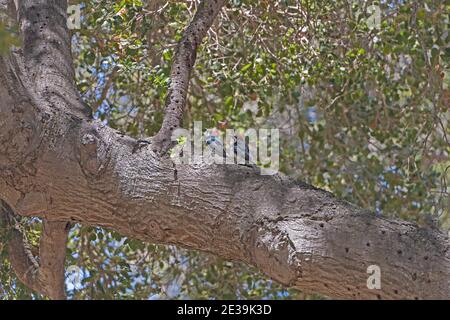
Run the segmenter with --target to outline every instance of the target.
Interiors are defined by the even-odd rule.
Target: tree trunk
[[[329,193],[281,175],[261,176],[252,168],[236,165],[176,165],[165,155],[146,147],[135,151],[136,140],[93,120],[76,92],[70,47],[70,38],[65,25],[65,1],[19,0],[19,21],[24,41],[23,47],[0,59],[0,196],[17,215],[41,217],[50,222],[73,222],[115,230],[125,236],[153,243],[170,244],[211,253],[226,259],[238,260],[257,267],[270,277],[287,286],[336,298],[427,299],[450,299],[450,264],[449,237],[437,230],[422,228],[412,223],[378,217],[337,198]],[[381,289],[368,289],[368,267],[372,265],[379,266],[381,273]]]

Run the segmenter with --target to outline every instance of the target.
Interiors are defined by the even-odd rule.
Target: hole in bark
[[[367,245],[365,246],[370,247],[370,243],[369,242],[365,244]]]
[[[381,300],[381,295],[378,294],[377,297],[378,300]]]
[[[419,298],[418,297],[414,297],[414,300],[419,300]]]
[[[426,256],[425,255],[424,260],[428,260],[428,256]]]
[[[412,257],[409,257],[408,260],[411,261],[412,259]]]
[[[348,287],[347,290],[350,291],[351,291],[351,288]]]
[[[397,252],[400,256],[402,254],[402,250],[398,250]]]
[[[384,234],[387,232],[383,230],[382,229],[381,233]]]
[[[325,224],[321,223],[318,225],[322,228],[325,226],[323,225]]]
[[[348,253],[349,252],[349,248],[345,248],[345,252]]]
[[[398,290],[394,290],[394,294],[398,294]]]

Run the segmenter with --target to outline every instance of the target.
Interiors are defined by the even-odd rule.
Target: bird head
[[[220,139],[220,131],[214,128],[212,129],[207,129],[205,133],[205,142],[208,146],[209,145],[216,141]]]

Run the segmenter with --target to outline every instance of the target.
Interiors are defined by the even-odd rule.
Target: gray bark
[[[43,220],[43,231],[40,239],[39,252],[35,255],[32,247],[21,230],[12,209],[4,202],[0,200],[0,224],[8,230],[8,250],[10,262],[18,278],[28,287],[53,299],[65,299],[65,283],[64,266],[66,254],[66,246],[70,224],[65,222]]]
[[[35,216],[60,223],[67,221],[115,230],[125,236],[153,243],[170,244],[211,253],[226,259],[242,261],[256,267],[275,280],[287,286],[336,298],[404,299],[450,299],[450,256],[448,236],[434,229],[427,229],[405,221],[382,218],[336,198],[332,194],[281,175],[261,176],[252,168],[236,165],[176,165],[167,157],[161,156],[150,148],[144,148],[133,154],[137,141],[90,118],[75,89],[68,34],[62,28],[65,1],[22,1],[21,29],[26,39],[29,31],[37,37],[29,38],[23,49],[16,49],[8,57],[0,57],[0,196],[17,215]],[[367,267],[375,264],[381,268],[381,290],[367,288]],[[33,6],[33,13],[26,13],[28,4]],[[50,14],[36,16],[41,9]],[[44,24],[46,18],[55,20]]]
[[[173,131],[181,126],[185,107],[191,72],[195,64],[197,49],[210,28],[221,9],[226,2],[226,0],[201,1],[193,19],[184,32],[181,40],[178,44],[175,53],[170,75],[171,83],[166,99],[165,110],[165,116],[160,130],[157,135],[151,139],[151,147],[154,152],[163,155],[174,145],[170,138]]]

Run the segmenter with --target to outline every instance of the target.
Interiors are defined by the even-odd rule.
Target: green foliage
[[[25,300],[46,298],[32,292],[18,280],[8,259],[8,252],[6,243],[11,236],[11,231],[0,217],[0,299],[20,299]],[[31,246],[37,247],[41,226],[39,219],[28,219],[22,218],[18,223],[20,224],[20,228],[23,233],[26,234],[28,240]]]
[[[438,0],[412,1],[305,1],[301,0],[269,1],[238,0],[230,2],[200,48],[190,86],[184,125],[189,128],[195,120],[202,120],[205,128],[225,119],[235,128],[275,127],[281,129],[281,163],[283,172],[330,191],[340,197],[385,216],[392,216],[423,223],[430,214],[437,218],[442,228],[450,229],[448,182],[450,178],[449,107],[450,89],[448,19],[449,6]],[[174,49],[183,29],[195,12],[196,1],[95,1],[84,4],[82,28],[74,36],[74,52],[78,87],[87,103],[95,107],[97,117],[111,126],[137,137],[154,135],[160,127]],[[83,274],[79,287],[68,286],[71,298],[205,298],[316,298],[284,289],[242,264],[223,261],[209,255],[173,247],[150,245],[124,238],[111,231],[76,226],[71,234],[67,266],[79,266]],[[4,262],[0,273],[3,297],[38,297],[27,292],[10,273],[8,263]],[[378,25],[371,6],[378,6],[381,18]]]
[[[19,38],[17,36],[17,32],[16,27],[12,27],[8,24],[0,20],[0,55],[7,53],[12,46],[19,46],[20,44]]]

